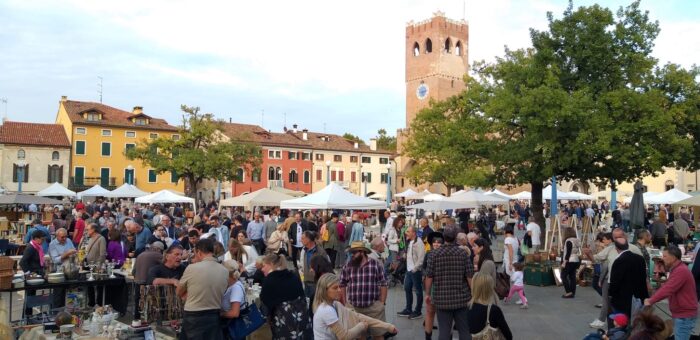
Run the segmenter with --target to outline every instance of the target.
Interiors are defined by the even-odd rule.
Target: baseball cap
[[[628,323],[628,318],[625,314],[621,313],[617,313],[619,314],[611,314],[610,317],[613,321],[621,327],[626,327]]]

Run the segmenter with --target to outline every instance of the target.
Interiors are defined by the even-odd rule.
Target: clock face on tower
[[[422,83],[417,88],[416,92],[417,98],[421,100],[425,99],[428,95],[429,91],[429,87],[426,84]]]

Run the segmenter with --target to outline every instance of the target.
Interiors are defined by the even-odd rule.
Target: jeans
[[[183,320],[183,331],[187,340],[219,340],[223,339],[223,335],[219,326],[220,322],[219,309],[214,310],[209,310],[193,312],[184,311]]]
[[[565,266],[561,272],[561,279],[565,289],[565,293],[571,293],[575,296],[577,283],[576,278],[576,272],[580,264],[579,262],[567,262]]]
[[[325,250],[329,258],[331,265],[332,269],[336,267],[336,259],[337,251],[331,248],[326,248]]]
[[[407,272],[405,276],[404,284],[404,288],[406,296],[406,311],[412,311],[416,314],[421,314],[423,297],[422,278],[422,271],[416,271],[414,272]],[[415,310],[412,310],[413,300],[413,288],[416,292],[416,306]]]
[[[468,312],[467,307],[453,310],[436,309],[436,313],[438,324],[439,340],[452,340],[452,334],[453,324],[457,328],[459,340],[471,340],[471,335],[469,331],[468,318],[467,316]]]
[[[301,250],[304,248],[300,248],[293,246],[292,247],[292,254],[290,254],[292,258],[293,264],[296,269],[299,269],[298,261],[300,256],[299,257]]]
[[[593,333],[590,333],[583,338],[583,340],[602,340],[602,336],[597,332]]]
[[[594,271],[591,284],[592,288],[600,295],[602,296],[602,287],[600,284],[600,279],[601,265],[599,264],[594,264]]]
[[[674,324],[674,340],[689,340],[695,325],[697,317],[691,318],[673,318]]]

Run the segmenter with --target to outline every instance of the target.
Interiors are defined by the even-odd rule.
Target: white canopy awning
[[[460,194],[454,195],[446,199],[452,202],[457,202],[465,204],[479,206],[483,205],[498,204],[507,204],[510,199],[499,197],[495,195],[486,195],[482,193],[475,191],[468,191]]]
[[[131,198],[142,197],[148,195],[149,193],[141,190],[137,188],[137,187],[133,185],[128,183],[124,183],[123,185],[112,191],[104,195],[104,197],[123,198]]]
[[[406,196],[407,199],[411,199],[415,200],[418,199],[422,199],[426,196],[431,195],[432,193],[426,189],[423,191],[410,196]]]
[[[386,202],[374,200],[369,198],[356,195],[344,189],[335,183],[330,183],[328,186],[317,192],[304,197],[282,201],[281,206],[282,209],[386,209]]]
[[[574,193],[561,191],[557,189],[557,200],[576,200],[581,199],[579,195],[576,195],[579,193]],[[543,189],[542,194],[542,199],[545,200],[551,200],[552,198],[552,189],[551,185],[549,185]]]
[[[427,202],[434,201],[438,201],[445,200],[446,198],[446,197],[440,194],[431,194],[423,197],[422,199]]]
[[[527,191],[523,191],[516,194],[511,195],[512,200],[513,199],[520,200],[531,200],[531,192]]]
[[[674,188],[663,193],[653,196],[648,199],[645,198],[644,203],[649,204],[675,204],[675,203],[692,197],[692,196],[679,190]]]
[[[567,194],[569,194],[574,196],[578,198],[575,199],[582,200],[593,200],[594,198],[594,196],[582,193],[576,192],[577,191],[572,191]]]
[[[298,191],[289,189],[282,187],[281,187],[276,186],[271,188],[271,190],[287,195],[295,197],[301,197],[306,195],[306,193],[302,191]]]
[[[151,194],[136,198],[135,201],[137,203],[154,204],[159,203],[189,203],[194,204],[195,200],[189,197],[177,195],[168,190],[162,190]]]
[[[415,191],[409,188],[409,189],[406,190],[400,193],[395,194],[394,196],[397,197],[406,197],[411,196],[417,194]]]
[[[75,197],[76,193],[68,189],[59,183],[55,182],[48,187],[36,193],[36,195],[45,197],[49,196],[52,197],[58,196],[65,197]]]
[[[266,188],[261,189],[251,193],[225,199],[220,201],[220,206],[242,206],[246,207],[257,206],[279,206],[282,201],[292,199],[295,197],[288,195]]]
[[[497,189],[492,189],[494,190],[485,193],[485,195],[494,195],[500,197],[505,198],[510,200],[511,198],[512,200],[511,195],[504,193]]]
[[[406,209],[420,209],[428,211],[440,211],[452,209],[456,209],[477,208],[479,205],[466,202],[455,202],[447,200],[436,200],[438,201],[433,201],[416,204],[407,206]]]
[[[81,192],[78,192],[77,195],[78,198],[87,197],[102,197],[109,193],[110,191],[104,188],[97,184],[92,187],[91,188]]]
[[[675,204],[679,205],[694,206],[700,206],[700,195],[695,195],[697,196],[692,196],[689,198],[685,199],[681,201],[676,202]]]
[[[652,197],[660,194],[662,193],[656,192],[646,192],[642,195],[644,203],[645,204],[649,204],[648,200],[652,198]],[[632,196],[625,198],[623,202],[626,203],[631,203],[632,199]]]

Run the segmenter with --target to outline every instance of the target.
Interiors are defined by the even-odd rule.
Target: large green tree
[[[194,198],[198,184],[205,179],[225,181],[233,181],[240,180],[235,172],[239,167],[252,168],[259,166],[261,159],[261,151],[260,147],[244,141],[245,136],[236,136],[240,139],[228,138],[224,133],[223,123],[209,113],[201,114],[199,108],[182,105],[183,121],[179,131],[180,139],[175,139],[164,137],[148,140],[143,140],[134,148],[129,150],[126,154],[127,158],[140,160],[160,173],[170,171],[186,182],[187,195]]]
[[[375,136],[377,143],[377,147],[380,149],[395,152],[397,147],[397,142],[395,136],[388,136],[386,129],[382,128],[377,131],[377,136]]]
[[[697,148],[696,123],[689,121],[697,117],[697,82],[693,77],[697,70],[686,71],[674,64],[659,68],[651,53],[654,40],[659,32],[658,23],[650,21],[647,13],[640,11],[638,1],[614,14],[610,10],[596,5],[574,9],[572,2],[559,20],[548,13],[549,27],[547,31],[531,31],[533,48],[525,50],[506,50],[504,56],[491,63],[477,62],[473,67],[473,77],[467,77],[467,91],[445,101],[435,103],[418,114],[411,127],[406,154],[417,162],[416,169],[447,168],[445,182],[455,182],[465,185],[509,185],[530,184],[533,192],[532,207],[535,217],[544,224],[541,193],[544,183],[556,175],[558,179],[589,180],[600,183],[631,180],[657,172],[667,165],[687,166],[698,162],[691,159],[680,160]],[[421,180],[431,181],[436,174],[427,172],[414,174]],[[674,125],[681,120],[686,123],[682,128]]]

